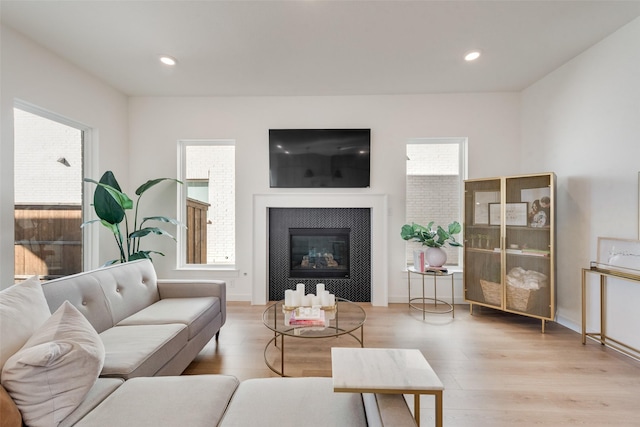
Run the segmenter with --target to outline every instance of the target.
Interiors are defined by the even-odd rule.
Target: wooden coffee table
[[[420,425],[420,395],[426,394],[435,395],[436,427],[443,427],[443,394],[444,386],[420,351],[416,349],[347,348],[333,348],[332,350],[332,372],[334,392],[371,393],[404,394],[414,394],[414,416],[417,424]]]

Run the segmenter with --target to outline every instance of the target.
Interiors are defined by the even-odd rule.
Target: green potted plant
[[[446,244],[455,247],[460,247],[463,245],[455,239],[454,235],[460,233],[462,229],[461,225],[456,221],[450,223],[446,229],[436,224],[432,220],[426,227],[415,223],[402,225],[401,236],[404,240],[409,240],[419,242],[428,248],[425,254],[426,262],[432,267],[442,267],[446,261],[447,257],[446,252],[441,248]]]
[[[144,217],[139,223],[138,212],[141,196],[148,190],[161,182],[168,180],[183,184],[179,180],[172,178],[161,178],[147,181],[134,192],[138,197],[135,203],[135,207],[132,199],[122,191],[115,177],[111,171],[106,171],[98,182],[87,177],[83,180],[97,185],[94,194],[94,209],[99,219],[83,222],[82,227],[95,222],[99,222],[113,233],[120,255],[119,259],[109,261],[104,264],[110,265],[118,262],[122,263],[139,259],[151,259],[151,253],[165,256],[161,252],[141,249],[141,238],[151,234],[161,235],[177,240],[172,235],[159,227],[145,226],[148,221],[156,221],[170,223],[179,226],[185,226],[180,221],[162,216],[156,216]],[[132,225],[127,216],[126,211],[134,209]],[[120,227],[124,221],[124,236]]]

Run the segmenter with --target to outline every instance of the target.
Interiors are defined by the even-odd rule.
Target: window
[[[19,281],[36,274],[45,280],[83,271],[83,234],[81,230],[83,190],[83,130],[65,123],[63,119],[52,119],[34,113],[35,108],[14,108],[14,176],[15,188],[14,197],[15,251],[15,279]]]
[[[453,221],[459,221],[462,225],[462,194],[463,182],[466,176],[466,138],[447,138],[441,139],[420,138],[409,140],[406,147],[407,162],[406,173],[406,223],[414,222],[425,226],[432,221],[445,228]],[[461,265],[461,249],[445,246],[448,265]],[[413,250],[422,247],[418,242],[408,242],[406,246],[406,257],[408,266],[413,264]],[[461,235],[455,235],[456,239],[461,239]]]
[[[235,246],[235,142],[228,140],[212,140],[210,141],[181,141],[179,145],[180,177],[184,184],[179,193],[179,211],[182,221],[188,227],[180,231],[179,248],[179,266],[200,265],[226,267],[233,267],[236,261]]]

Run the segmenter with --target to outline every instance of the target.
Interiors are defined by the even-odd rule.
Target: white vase
[[[446,263],[447,259],[447,255],[445,251],[441,248],[433,247],[428,247],[425,253],[425,259],[428,265],[432,267],[442,267]]]

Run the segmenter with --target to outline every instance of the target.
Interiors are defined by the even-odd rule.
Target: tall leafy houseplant
[[[141,249],[141,238],[151,234],[166,236],[175,240],[173,236],[161,228],[144,225],[149,221],[156,221],[173,224],[179,226],[185,225],[174,219],[161,216],[144,217],[139,223],[138,212],[141,197],[147,190],[164,181],[173,181],[182,184],[179,180],[171,178],[161,178],[147,181],[134,192],[138,196],[134,207],[134,202],[127,194],[123,193],[112,171],[106,171],[98,182],[87,177],[83,180],[97,185],[94,194],[94,209],[99,219],[83,222],[82,227],[95,222],[99,222],[113,233],[121,258],[109,261],[104,265],[110,265],[118,262],[122,263],[139,259],[151,259],[151,253],[165,256],[161,252]],[[126,213],[127,210],[134,210],[133,217],[132,225]],[[120,228],[124,221],[124,234]]]

